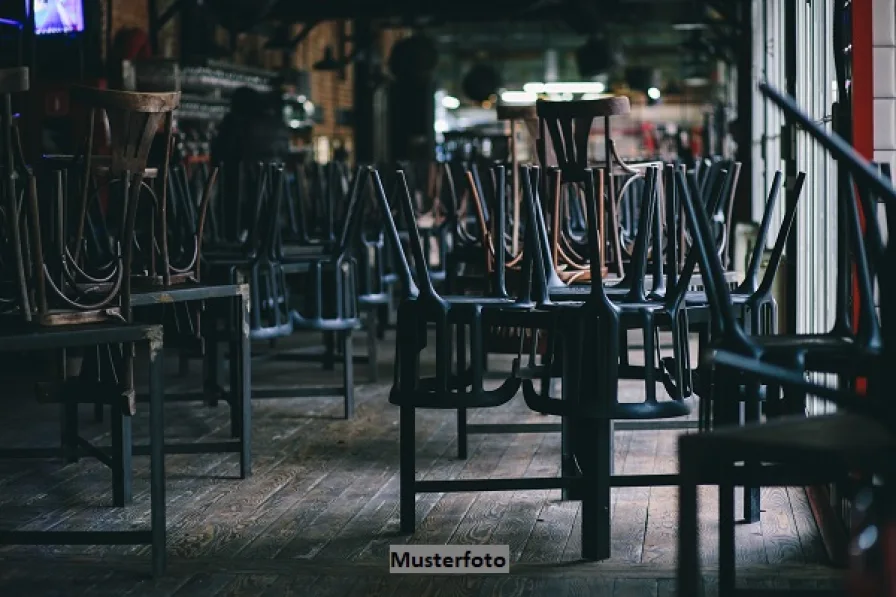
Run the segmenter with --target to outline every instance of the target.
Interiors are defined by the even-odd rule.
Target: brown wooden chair
[[[536,103],[539,125],[538,153],[540,161],[548,170],[543,192],[550,201],[551,226],[553,239],[552,259],[561,276],[569,280],[587,281],[589,269],[585,261],[563,232],[560,223],[563,205],[562,186],[570,184],[577,190],[581,185],[580,175],[589,167],[588,141],[595,119],[604,118],[607,171],[612,171],[614,151],[610,131],[610,120],[612,116],[623,115],[630,113],[630,102],[626,96],[610,96],[604,98],[563,102],[540,100]],[[603,238],[608,238],[613,244],[612,248],[616,269],[622,271],[620,240],[617,225],[606,235],[605,210],[609,208],[610,222],[618,222],[614,188],[612,182],[607,187],[607,202],[604,197],[598,198],[599,229]],[[582,200],[578,190],[567,196]],[[608,269],[604,263],[603,270]]]
[[[514,256],[519,253],[521,208],[521,194],[520,167],[518,155],[517,138],[518,125],[521,123],[525,126],[534,149],[538,139],[538,116],[534,105],[497,104],[496,111],[498,120],[508,121],[510,129],[510,139],[511,173],[510,180],[512,187],[512,209],[511,252]],[[538,162],[538,152],[536,151],[535,156]]]
[[[166,286],[195,279],[201,224],[197,225],[194,236],[196,258],[186,267],[173,267],[169,255],[168,205],[169,163],[172,140],[173,111],[180,103],[180,92],[137,93],[77,87],[72,89],[71,100],[88,111],[89,126],[83,154],[75,157],[78,165],[84,167],[81,182],[81,202],[74,249],[76,256],[81,251],[87,217],[93,207],[90,203],[104,192],[109,196],[105,216],[107,231],[128,229],[127,208],[133,205],[141,215],[129,229],[134,235],[134,242],[122,245],[125,260],[134,259],[131,268],[133,282],[141,285]],[[110,145],[107,155],[98,155],[94,150],[92,132],[98,116],[108,125]],[[148,166],[151,146],[159,136],[162,142],[161,164]],[[209,200],[206,192],[200,206],[200,223]],[[139,206],[139,197],[144,193],[151,198],[151,203]],[[158,180],[155,191],[147,181]]]

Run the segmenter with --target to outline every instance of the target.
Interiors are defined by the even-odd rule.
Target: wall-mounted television
[[[80,33],[85,30],[84,7],[84,0],[25,0],[26,12],[29,16],[32,3],[34,8],[35,35],[54,35]]]

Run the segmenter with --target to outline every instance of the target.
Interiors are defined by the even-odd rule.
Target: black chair
[[[287,337],[293,333],[293,323],[288,307],[288,291],[278,270],[278,262],[273,257],[277,235],[278,193],[282,186],[284,174],[282,166],[271,164],[250,164],[237,163],[221,165],[221,183],[210,207],[210,213],[218,213],[218,218],[209,218],[214,223],[211,238],[207,237],[202,259],[208,281],[232,284],[246,280],[250,290],[250,338],[254,341]]]
[[[484,333],[490,326],[515,324],[515,316],[530,312],[533,304],[524,290],[516,300],[497,296],[441,296],[435,291],[416,229],[413,206],[401,172],[398,176],[397,197],[401,202],[409,234],[416,275],[412,275],[398,235],[378,173],[373,172],[379,200],[396,256],[404,293],[398,311],[398,329],[395,377],[389,400],[400,407],[401,469],[400,511],[402,532],[413,532],[415,525],[415,494],[422,491],[486,491],[537,488],[582,486],[585,493],[587,516],[591,520],[594,504],[595,486],[583,478],[448,481],[416,481],[414,474],[414,413],[417,408],[457,409],[495,407],[506,403],[516,395],[521,380],[511,375],[494,390],[485,390],[483,382]],[[435,377],[422,377],[419,368],[420,351],[426,346],[428,325],[435,326],[436,372]],[[465,330],[469,339],[469,369],[465,368],[467,349],[466,342],[458,341],[458,359],[454,364],[449,346],[449,336],[452,328]],[[523,266],[524,271],[538,260],[533,256],[526,256]],[[591,525],[584,525],[583,538],[586,533],[592,534]],[[537,247],[530,237],[525,247]],[[528,288],[529,275],[523,277]],[[587,547],[582,553],[593,553]],[[452,372],[452,363],[458,368]]]
[[[807,382],[803,373],[817,366],[812,353],[815,344],[832,342],[828,335],[821,343],[817,337],[796,336],[774,337],[750,337],[745,334],[731,306],[729,293],[722,280],[722,265],[706,238],[712,234],[706,215],[686,196],[687,217],[694,223],[695,239],[708,280],[714,323],[718,333],[708,357],[715,368],[717,386],[724,389],[725,409],[730,412],[738,403],[739,386],[774,382],[801,396],[808,392],[830,399],[856,413],[804,418],[800,415],[765,425],[725,430],[680,438],[679,594],[699,594],[699,565],[697,555],[697,484],[714,483],[720,486],[719,594],[735,594],[733,489],[735,485],[805,485],[846,480],[850,471],[892,472],[896,451],[896,412],[888,398],[880,395],[883,368],[892,363],[893,344],[879,343],[875,334],[865,331],[863,345],[857,338],[849,348],[840,349],[844,376],[851,377],[858,372],[869,376],[872,395],[856,402],[851,392],[828,388]],[[858,275],[864,327],[876,330],[877,315],[866,299],[871,295],[870,269],[861,232],[852,183],[840,200]],[[888,271],[881,284],[883,301],[882,316],[892,309],[892,276]],[[788,115],[797,114],[801,126],[815,125],[792,107],[792,103],[766,88],[766,92],[789,108]],[[853,171],[861,173],[861,163],[844,150],[842,155],[851,157]],[[866,360],[864,371],[856,371],[854,360],[861,356]],[[818,127],[810,131],[817,139],[831,141]],[[896,206],[896,192],[889,188],[885,194]],[[733,467],[737,461],[745,461],[745,466]],[[696,187],[696,179],[690,179],[692,189]],[[871,218],[869,228],[877,226]]]

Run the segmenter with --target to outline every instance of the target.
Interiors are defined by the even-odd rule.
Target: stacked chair
[[[488,172],[471,166],[464,172],[478,230],[470,260],[478,263],[484,283],[464,285],[462,295],[439,295],[429,271],[411,191],[399,171],[391,205],[376,172],[372,173],[401,281],[395,378],[389,400],[401,408],[401,531],[414,530],[414,496],[421,491],[482,491],[561,488],[566,499],[582,499],[582,556],[599,561],[610,557],[610,488],[679,484],[679,475],[615,475],[612,469],[614,428],[639,429],[682,428],[668,420],[688,416],[700,401],[697,427],[703,430],[760,421],[763,401],[770,416],[787,411],[772,387],[739,386],[739,399],[720,395],[709,363],[690,354],[690,334],[698,333],[702,349],[714,342],[721,330],[712,301],[720,283],[732,298],[734,321],[754,334],[776,333],[777,309],[770,289],[792,226],[805,175],[799,174],[789,190],[791,198],[764,276],[758,276],[781,188],[780,173],[769,191],[758,238],[743,282],[737,285],[721,265],[727,261],[731,205],[741,165],[718,159],[687,175],[682,166],[646,163],[634,172],[625,171],[610,142],[611,170],[591,168],[587,153],[587,138],[595,118],[607,118],[621,109],[618,101],[604,99],[578,102],[537,102],[536,111],[547,138],[539,140],[542,148],[550,144],[556,167],[522,166],[510,178],[503,163]],[[561,417],[562,449],[560,478],[442,481],[417,481],[414,475],[414,412],[418,407],[457,410],[460,457],[466,456],[466,409],[495,407],[512,400],[520,387],[527,406],[535,412]],[[620,230],[621,257],[625,256],[625,273],[611,285],[604,251],[616,242],[605,243],[602,222],[611,221],[609,236],[620,220],[614,215],[602,219],[612,179],[623,177],[618,194],[632,204],[626,230]],[[485,358],[497,336],[516,349],[513,370],[493,390],[484,390]],[[507,208],[508,178],[520,184],[522,212],[513,222],[523,240],[522,252],[508,260]],[[422,377],[418,362],[430,328],[435,327],[436,376]],[[619,379],[643,380],[644,400],[635,403],[620,401]],[[643,336],[643,366],[629,363],[628,331],[637,329]],[[745,515],[752,522],[759,516],[758,488],[746,486]],[[672,356],[661,356],[659,332],[672,333]],[[390,215],[396,209],[403,215],[406,244]],[[553,380],[562,380],[562,394],[552,396]],[[699,213],[711,223],[705,232],[693,213]],[[719,264],[709,268],[704,252]],[[669,397],[657,391],[660,383]]]
[[[342,383],[339,387],[299,387],[258,389],[252,393],[255,398],[279,398],[334,395],[342,397],[344,418],[351,418],[354,410],[354,362],[368,362],[371,381],[378,379],[377,338],[387,320],[395,277],[388,261],[383,225],[369,210],[375,206],[371,201],[364,167],[352,174],[344,163],[334,162],[325,165],[316,164],[288,166],[280,163],[241,163],[221,165],[219,191],[212,199],[204,231],[203,266],[209,278],[232,283],[242,280],[249,284],[251,299],[250,338],[255,341],[267,341],[274,349],[272,356],[280,360],[320,362],[325,369],[333,369],[337,360],[341,361]],[[323,333],[324,349],[322,353],[276,350],[276,341],[302,331]],[[362,313],[366,311],[368,355],[355,357],[352,343],[353,333],[362,326]]]
[[[61,456],[70,463],[86,454],[111,468],[113,505],[124,506],[132,501],[131,420],[137,409],[134,368],[135,345],[149,347],[149,394],[151,479],[151,530],[115,531],[0,531],[0,541],[6,544],[152,544],[153,571],[161,575],[165,566],[164,451],[162,326],[135,324],[132,297],[141,284],[167,284],[192,270],[190,265],[181,269],[166,243],[166,196],[151,194],[145,181],[167,173],[172,115],[180,100],[180,93],[134,93],[78,87],[71,89],[72,104],[88,114],[85,141],[75,156],[47,156],[39,165],[26,163],[12,109],[12,94],[28,91],[28,69],[20,68],[0,71],[0,92],[3,96],[2,131],[2,196],[0,202],[3,238],[0,258],[2,298],[0,312],[0,350],[55,353],[58,365],[51,380],[38,383],[37,400],[60,404],[62,413],[61,450],[34,448],[0,451],[1,456],[30,458]],[[111,446],[96,446],[81,438],[78,431],[78,405],[86,403],[111,409]],[[94,146],[94,122],[108,123],[109,145],[104,152]],[[66,351],[83,351],[84,360],[78,377],[66,372]],[[150,149],[154,144],[161,149],[157,166],[149,165]]]
[[[829,333],[812,335],[747,335],[736,314],[731,294],[721,281],[722,263],[713,248],[709,220],[691,201],[685,201],[706,281],[715,332],[705,358],[712,371],[712,411],[719,430],[679,439],[680,493],[678,584],[680,595],[700,594],[697,521],[697,484],[719,485],[719,593],[726,595],[736,594],[735,576],[733,491],[735,486],[840,484],[853,490],[859,511],[866,519],[853,549],[860,559],[854,588],[867,591],[874,584],[873,594],[892,592],[894,580],[885,562],[892,557],[885,539],[894,524],[893,498],[894,460],[896,453],[896,411],[886,389],[887,369],[893,366],[893,278],[885,262],[893,253],[892,242],[883,243],[876,217],[866,218],[864,235],[858,212],[873,213],[872,196],[884,202],[889,230],[895,222],[896,189],[839,137],[825,131],[776,90],[763,83],[759,89],[784,112],[789,121],[807,131],[837,159],[841,174],[837,197],[841,222],[839,284],[848,289],[850,263],[855,265],[859,299],[859,318],[854,332],[845,309],[837,316],[837,323]],[[737,427],[737,406],[741,402],[755,401],[760,386],[766,387],[766,402],[779,404],[776,421]],[[832,401],[842,409],[834,415],[805,417],[805,395],[809,393]],[[837,389],[806,380],[807,372],[835,373],[842,382]],[[867,509],[872,495],[878,500],[875,520],[869,522]],[[678,178],[686,196],[695,191],[696,183]],[[880,287],[880,310],[874,309],[873,282]],[[860,378],[867,380],[867,392],[861,395],[854,381]]]

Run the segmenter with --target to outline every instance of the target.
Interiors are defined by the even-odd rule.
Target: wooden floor
[[[131,547],[8,547],[0,549],[0,596],[273,596],[584,596],[673,596],[677,501],[675,488],[626,488],[613,491],[613,558],[603,563],[580,563],[579,502],[561,502],[558,491],[420,495],[417,501],[418,531],[410,537],[398,535],[398,410],[386,402],[387,383],[357,386],[358,411],[353,421],[340,421],[341,399],[327,398],[255,401],[254,410],[254,476],[238,481],[236,455],[179,455],[167,457],[170,574],[158,581],[148,579],[148,549]],[[44,529],[128,528],[148,522],[148,458],[136,457],[135,504],[123,509],[111,508],[110,472],[89,458],[65,467],[54,461],[0,461],[0,524],[1,528]],[[820,537],[802,489],[764,489],[762,522],[737,528],[737,553],[740,583],[755,588],[838,588],[842,573],[826,565]],[[472,435],[468,460],[456,459],[454,413],[429,411],[418,413],[418,477],[426,479],[557,475],[559,435]],[[509,544],[513,563],[511,574],[499,577],[389,576],[385,554],[390,544]],[[7,387],[1,398],[0,442],[6,447],[52,445],[59,431],[55,409],[14,397],[20,393]],[[670,431],[617,431],[615,465],[619,473],[675,472],[677,432]],[[178,404],[167,407],[168,439],[226,438],[229,419],[226,407]],[[253,375],[256,386],[320,382],[327,377],[338,384],[340,372],[322,372],[316,365],[256,360]],[[701,533],[708,594],[713,594],[717,500],[708,488],[702,494]],[[547,422],[550,418],[532,414],[520,400],[498,409],[470,412],[474,422]],[[84,436],[102,438],[106,432],[83,408]],[[167,387],[188,386],[200,375],[196,362],[187,378],[174,376],[173,368]],[[145,438],[146,418],[144,412],[135,419],[135,439]],[[637,398],[639,383],[626,381],[622,391]],[[391,380],[391,362],[383,362],[381,379]],[[383,342],[384,361],[391,361],[391,342]],[[363,383],[367,368],[358,365],[356,378]]]

